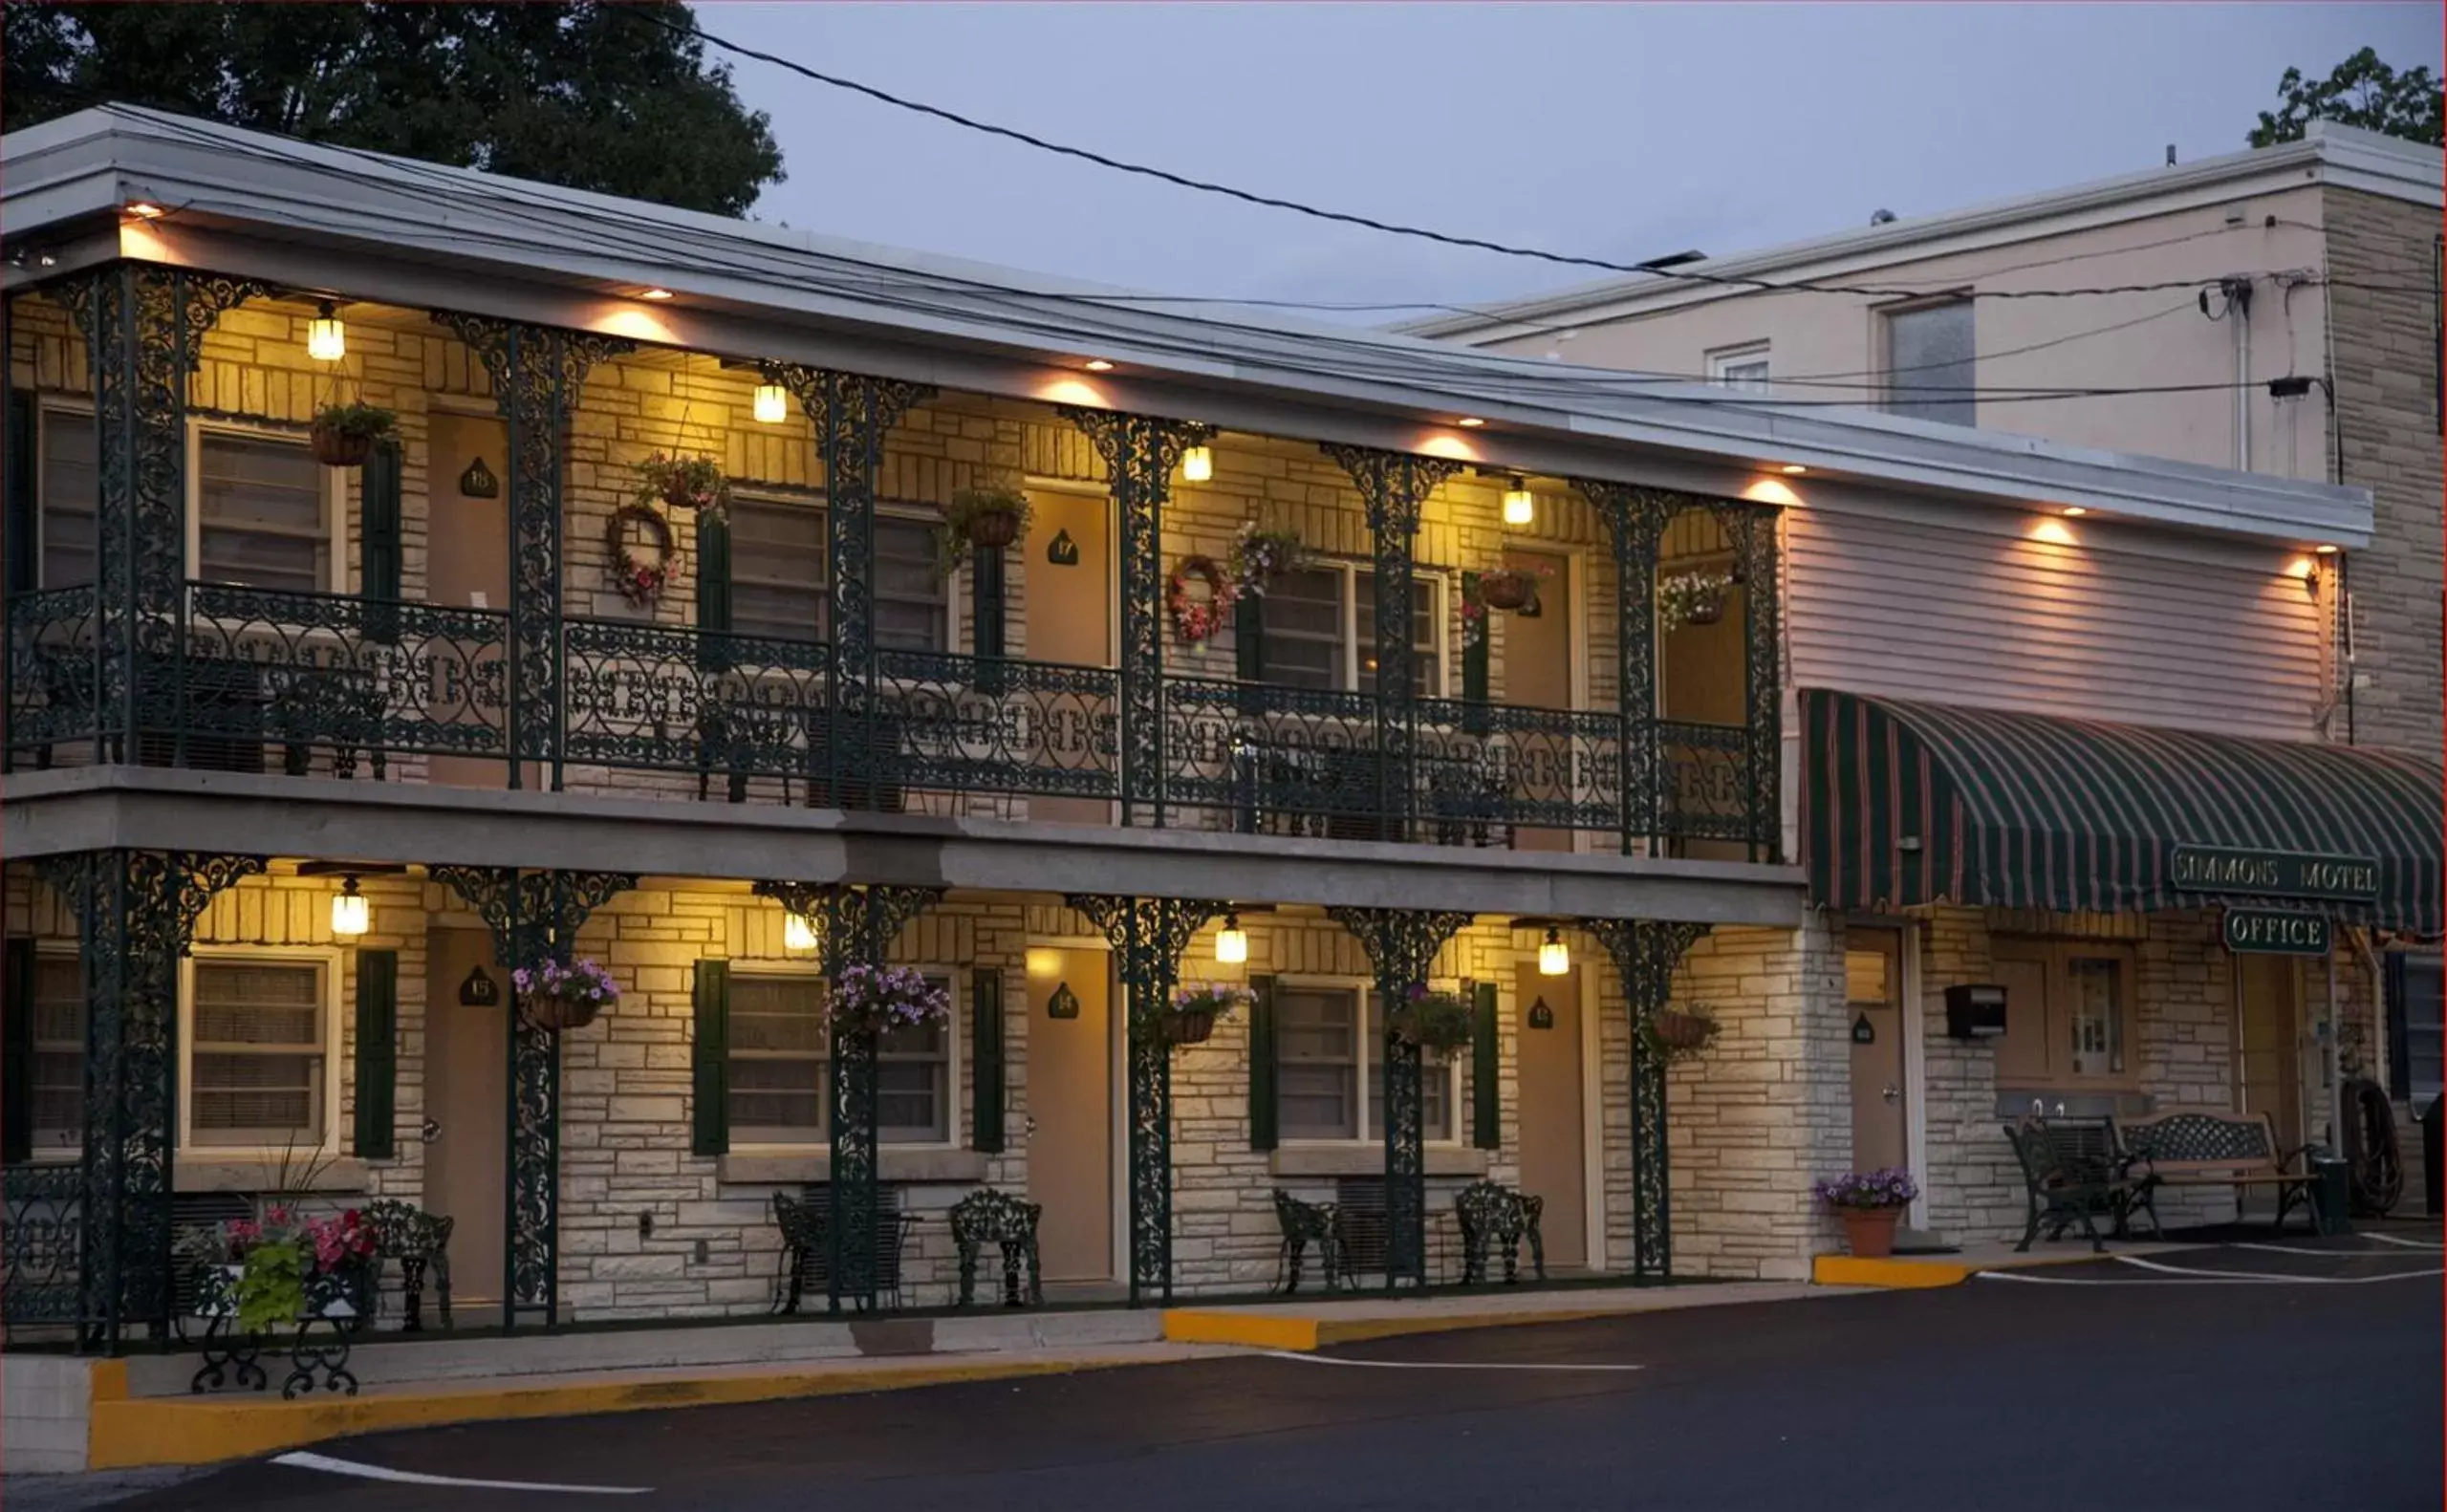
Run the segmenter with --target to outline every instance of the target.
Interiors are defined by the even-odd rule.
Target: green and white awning
[[[1808,690],[1803,693],[1803,844],[1815,901],[1842,908],[1895,908],[1939,901],[2066,911],[2140,912],[2267,896],[2256,887],[2209,883],[2196,865],[2178,879],[2177,851],[2375,861],[2375,886],[2353,897],[2304,902],[2342,921],[2371,924],[2427,938],[2443,933],[2442,769],[2413,756],[2363,747],[2231,737]]]

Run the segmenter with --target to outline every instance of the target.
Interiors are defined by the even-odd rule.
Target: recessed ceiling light
[[[125,207],[128,213],[141,219],[156,219],[165,214],[162,206],[149,202],[136,201],[127,203]]]
[[[1115,365],[1111,361],[1100,357],[1088,359],[1083,365],[1087,371],[1101,373],[1113,370]]]
[[[1798,476],[1806,474],[1808,469],[1805,464],[1787,464],[1781,466],[1782,473],[1788,476]]]
[[[2340,548],[2332,544],[2321,544],[2314,549],[2317,555],[2336,555]]]
[[[642,290],[639,297],[652,301],[662,301],[671,299],[674,295],[667,289],[654,287]]]
[[[1482,417],[1468,416],[1457,420],[1455,423],[1463,428],[1479,428],[1484,425],[1485,421]]]
[[[2085,516],[2089,512],[2085,507],[2074,506],[2065,508],[2062,512],[2067,517],[2071,518]]]

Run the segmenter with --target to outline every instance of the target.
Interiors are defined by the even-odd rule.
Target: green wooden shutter
[[[1498,997],[1497,984],[1491,982],[1475,983],[1472,1079],[1473,1100],[1473,1144],[1482,1150],[1501,1149]]]
[[[973,551],[970,577],[973,623],[972,639],[979,691],[993,694],[1003,690],[1005,670],[999,661],[1006,654],[1006,558],[1004,549],[980,546]]]
[[[692,1038],[693,1129],[692,1151],[697,1156],[720,1156],[727,1153],[728,961],[702,959],[696,963],[693,999],[694,1032]]]
[[[6,420],[5,539],[0,546],[6,552],[6,585],[9,593],[29,593],[38,587],[36,445],[36,411],[33,394],[13,390],[9,394]]]
[[[7,941],[5,956],[5,1003],[0,1003],[0,1074],[5,1074],[5,1084],[0,1084],[0,1162],[13,1164],[31,1159],[32,1146],[33,1047],[33,1000],[35,977],[35,941],[29,938],[11,938]]]
[[[1001,969],[982,967],[972,973],[972,1026],[971,1032],[972,1088],[971,1148],[982,1153],[1001,1153],[1005,1147],[1005,1026]]]
[[[362,549],[359,596],[368,601],[366,627],[367,637],[381,642],[397,640],[399,616],[391,607],[401,597],[403,553],[401,509],[402,454],[397,442],[387,442],[374,448],[361,471]]]
[[[1462,664],[1464,728],[1473,733],[1483,733],[1489,724],[1484,706],[1489,699],[1491,636],[1485,618],[1482,616],[1473,635],[1465,635]],[[1462,592],[1465,601],[1474,603],[1478,600],[1480,573],[1465,572],[1462,575]]]
[[[1277,1147],[1279,1134],[1274,977],[1253,975],[1247,980],[1251,993],[1249,1050],[1249,1117],[1252,1150],[1270,1151]]]
[[[395,950],[361,948],[357,951],[355,1134],[356,1153],[359,1158],[392,1158],[395,1155],[398,956]]]
[[[697,628],[725,636],[733,629],[730,534],[726,519],[708,513],[699,515],[697,536]],[[728,666],[728,646],[716,638],[700,639],[700,663],[705,667],[718,669]]]
[[[1234,631],[1237,677],[1246,685],[1240,699],[1244,712],[1256,713],[1263,711],[1263,697],[1254,690],[1265,679],[1264,596],[1245,594],[1234,605]]]

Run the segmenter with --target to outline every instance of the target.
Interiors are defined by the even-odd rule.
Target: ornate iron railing
[[[1664,834],[1676,838],[1773,845],[1780,821],[1774,810],[1760,811],[1757,785],[1752,782],[1752,735],[1744,726],[1660,722],[1657,730],[1664,775],[1660,820]]]
[[[935,653],[878,650],[874,739],[875,770],[897,774],[908,788],[964,793],[986,792],[1097,798],[1119,796],[1118,673],[1109,669]]]
[[[97,737],[101,707],[96,588],[84,585],[11,595],[6,613],[7,752],[11,765],[50,766],[62,745]]]
[[[0,1321],[12,1328],[76,1324],[82,1320],[80,1290],[84,1168],[75,1163],[10,1165],[0,1179]]]

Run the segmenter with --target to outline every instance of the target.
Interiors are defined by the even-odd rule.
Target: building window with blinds
[[[81,1146],[83,1127],[83,1069],[85,1058],[86,1018],[83,974],[79,959],[73,954],[43,954],[36,957],[32,1004],[32,1148],[38,1159],[47,1151],[74,1150]]]
[[[205,582],[299,593],[333,591],[341,587],[334,572],[333,532],[323,470],[302,439],[205,429],[198,437],[196,476],[195,576]]]
[[[326,1099],[329,1061],[332,964],[327,960],[229,955],[196,958],[191,970],[186,1108],[190,1145],[268,1149],[321,1147],[330,1128]]]
[[[872,584],[877,645],[882,648],[933,652],[947,650],[948,604],[946,580],[936,573],[934,526],[929,522],[877,514],[875,523],[875,576]]]
[[[738,636],[794,640],[821,640],[826,634],[829,594],[825,565],[827,525],[824,510],[809,504],[734,495],[729,510],[732,632]]]
[[[90,584],[96,580],[97,470],[96,424],[90,412],[45,407],[40,413],[39,456],[40,499],[38,558],[41,588],[55,589]]]
[[[1374,992],[1355,987],[1304,985],[1278,981],[1274,993],[1278,1132],[1288,1140],[1374,1140],[1382,1138],[1384,1033]],[[1430,1142],[1449,1142],[1453,1137],[1455,1065],[1431,1056],[1423,1068],[1423,1137]]]
[[[728,1125],[733,1141],[747,1145],[814,1145],[829,1140],[829,1031],[823,1014],[825,981],[814,975],[732,971],[728,990]],[[942,1024],[886,1032],[877,1045],[878,1138],[893,1143],[945,1143],[951,1139],[951,1030]],[[952,989],[949,978],[929,972],[926,979],[938,988]]]
[[[1339,691],[1375,692],[1375,605],[1374,573],[1363,563],[1331,562],[1277,576],[1263,598],[1262,680],[1274,685]],[[1442,581],[1431,573],[1417,577],[1412,602],[1413,687],[1418,696],[1440,696],[1442,690],[1440,627],[1442,616]]]

